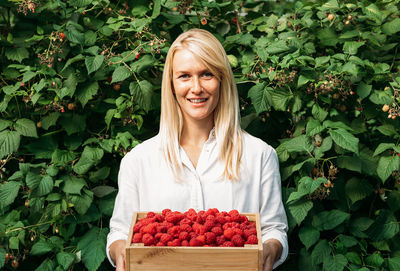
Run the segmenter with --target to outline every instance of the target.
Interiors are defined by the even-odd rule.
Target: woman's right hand
[[[116,240],[118,241],[114,241],[110,246],[110,256],[116,266],[116,271],[125,271],[125,258],[126,254],[125,249],[126,240]]]

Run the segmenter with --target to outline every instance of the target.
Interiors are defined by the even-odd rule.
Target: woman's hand
[[[281,257],[282,252],[283,248],[281,244],[278,240],[274,239],[269,239],[263,243],[263,271],[272,271],[274,263]]]
[[[110,246],[110,256],[116,266],[116,271],[125,271],[125,258],[126,254],[125,249],[126,240],[116,240],[118,241],[114,241]]]

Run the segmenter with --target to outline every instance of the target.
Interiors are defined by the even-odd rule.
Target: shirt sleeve
[[[132,218],[134,212],[139,210],[139,198],[137,186],[137,172],[134,167],[138,164],[132,159],[131,153],[124,157],[121,161],[118,177],[118,193],[115,201],[113,213],[110,222],[110,231],[107,237],[106,254],[111,264],[115,267],[115,263],[111,260],[109,248],[112,243],[117,240],[127,240],[129,234],[129,230]]]
[[[279,161],[276,152],[272,147],[268,146],[269,148],[264,152],[262,168],[260,212],[260,217],[262,237],[262,243],[269,239],[275,239],[281,242],[283,248],[281,258],[277,261],[276,261],[273,267],[274,269],[286,260],[288,253],[288,243],[287,239],[288,223],[282,199],[281,188],[281,179],[279,169]]]

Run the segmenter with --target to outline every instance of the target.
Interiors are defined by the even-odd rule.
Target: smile
[[[207,101],[207,98],[202,98],[204,99],[186,99],[192,103],[201,103]]]

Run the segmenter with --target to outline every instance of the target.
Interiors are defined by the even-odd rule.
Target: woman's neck
[[[197,121],[193,122],[185,120],[184,123],[180,141],[180,145],[183,146],[193,146],[202,147],[207,140],[208,140],[209,134],[212,129],[214,125],[213,120],[209,121],[209,120],[203,122],[199,121]]]

